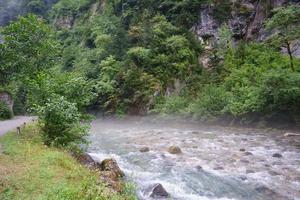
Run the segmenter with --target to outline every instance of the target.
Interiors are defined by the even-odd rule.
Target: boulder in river
[[[169,197],[169,194],[168,193],[162,185],[163,184],[158,183],[156,184],[155,184],[148,189],[150,191],[150,195],[148,195],[152,198],[165,198]]]
[[[123,177],[125,176],[123,170],[122,172],[118,165],[115,159],[106,159],[102,161],[99,165],[101,171],[107,171],[115,173],[116,176],[119,177]]]
[[[148,147],[142,147],[139,151],[143,153],[151,151],[150,150],[150,148]]]
[[[124,189],[124,183],[123,183],[121,178],[125,176],[125,174],[121,170],[118,165],[115,159],[104,159],[99,165],[98,163],[98,167],[100,171],[100,178],[110,187],[115,191],[118,192],[122,192]]]
[[[171,146],[168,148],[168,152],[171,154],[178,154],[182,153],[181,149],[177,146]]]
[[[272,156],[272,157],[277,158],[282,158],[283,156],[282,155],[278,153],[274,153]]]

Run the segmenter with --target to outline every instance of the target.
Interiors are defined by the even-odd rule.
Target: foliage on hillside
[[[41,24],[41,20],[31,15],[26,18],[21,18],[18,23],[14,23],[4,29],[2,34],[7,35],[6,43],[2,44],[0,71],[1,81],[16,85],[15,96],[22,97],[22,104],[28,108],[45,105],[63,98],[69,106],[74,104],[79,112],[94,110],[109,114],[144,114],[150,111],[160,113],[177,114],[194,117],[206,121],[211,121],[225,117],[232,120],[240,118],[250,121],[271,120],[282,117],[295,124],[299,123],[300,114],[299,101],[299,66],[299,62],[289,50],[291,43],[299,37],[299,9],[296,5],[275,9],[266,25],[267,30],[278,30],[265,43],[243,42],[234,45],[231,31],[225,23],[220,29],[219,39],[213,52],[213,68],[207,69],[199,64],[199,56],[204,53],[201,43],[190,30],[193,25],[198,19],[198,8],[212,2],[221,5],[219,1],[193,0],[176,1],[164,0],[120,0],[104,1],[82,0],[60,0],[53,7],[48,16],[54,30],[45,24]],[[226,3],[218,8],[220,23],[230,10]],[[26,20],[34,24],[33,29],[26,29],[21,34],[18,26],[27,24]],[[287,47],[288,56],[280,53],[282,45]],[[29,39],[29,45],[25,47],[23,38]],[[17,34],[15,39],[8,35],[13,31]],[[25,82],[18,81],[17,77],[26,77]],[[31,37],[32,30],[41,37]],[[13,52],[17,54],[16,59],[12,59]]]

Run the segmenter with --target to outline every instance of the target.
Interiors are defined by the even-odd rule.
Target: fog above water
[[[171,195],[171,199],[189,200],[216,199],[259,200],[300,199],[300,149],[300,143],[299,138],[283,137],[284,132],[278,131],[269,131],[241,128],[231,128],[203,126],[196,122],[188,122],[172,119],[167,120],[147,117],[145,118],[132,118],[123,120],[101,119],[95,120],[92,125],[91,146],[89,150],[90,154],[99,161],[112,157],[116,159],[129,180],[137,184],[137,192],[140,199],[151,199],[146,191],[148,187],[155,183],[161,183]],[[180,147],[183,154],[174,155],[167,152],[168,147],[173,145]],[[142,153],[138,150],[143,147],[150,147],[150,152]],[[281,155],[281,158],[273,157],[276,153]]]

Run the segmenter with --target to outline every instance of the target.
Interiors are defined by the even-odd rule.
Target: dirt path
[[[13,119],[4,121],[0,121],[0,136],[8,132],[9,131],[14,129],[21,125],[25,122],[27,123],[31,121],[33,118],[34,117],[23,116],[19,116],[14,118]]]

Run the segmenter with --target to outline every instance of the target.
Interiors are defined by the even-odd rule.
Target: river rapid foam
[[[207,127],[194,123],[161,121],[138,118],[128,120],[113,120],[97,119],[92,124],[91,145],[89,152],[94,159],[100,161],[107,158],[115,158],[128,179],[137,185],[137,194],[140,199],[146,200],[151,199],[146,191],[149,186],[160,182],[170,195],[170,199],[181,200],[276,200],[287,199],[300,200],[300,144],[299,137],[284,137],[284,132],[271,130],[266,131],[262,130],[241,128]],[[182,150],[181,154],[171,155],[167,150],[169,146],[178,146]],[[150,151],[143,153],[139,151],[143,147],[149,147]]]

